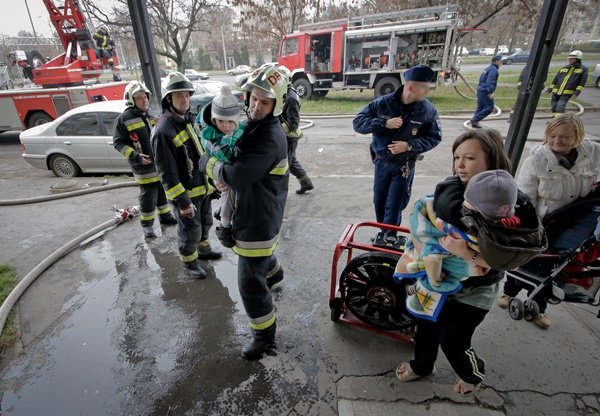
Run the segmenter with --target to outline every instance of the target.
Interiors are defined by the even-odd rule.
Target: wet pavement
[[[330,322],[328,301],[333,248],[347,224],[372,218],[371,194],[372,168],[368,155],[368,137],[353,134],[350,119],[318,120],[299,145],[298,157],[313,177],[317,190],[302,197],[294,194],[297,183],[292,180],[278,254],[286,273],[283,283],[273,290],[278,319],[277,348],[258,362],[247,362],[238,355],[241,347],[248,339],[247,322],[237,290],[236,256],[227,250],[223,259],[205,264],[210,276],[201,281],[189,278],[177,258],[175,228],[156,228],[160,238],[144,240],[138,222],[126,223],[81,246],[46,271],[23,296],[19,308],[22,354],[5,359],[0,374],[0,415],[385,415],[390,414],[427,415],[570,415],[599,414],[600,328],[592,307],[572,305],[549,306],[553,327],[546,332],[525,321],[513,322],[505,311],[494,308],[475,334],[474,346],[487,362],[486,391],[464,404],[448,391],[455,376],[442,354],[437,362],[438,372],[432,378],[406,385],[396,382],[393,373],[397,364],[411,357],[412,347],[373,333]],[[13,265],[21,278],[41,260],[65,242],[111,217],[110,207],[137,204],[137,189],[127,188],[37,205],[0,207],[1,231],[0,262]],[[0,145],[0,184],[4,198],[46,194],[48,186],[58,181],[50,173],[31,168],[20,159],[17,145]],[[445,140],[419,164],[412,197],[431,192],[438,181],[450,173],[450,149],[453,139],[463,130],[459,121],[443,121]],[[531,138],[540,138],[545,121],[536,122]],[[84,177],[79,183],[99,181],[100,177]],[[507,123],[496,121],[498,128],[507,130]],[[600,137],[600,130],[594,127],[589,133]]]

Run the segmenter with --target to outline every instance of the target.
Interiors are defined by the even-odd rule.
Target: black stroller
[[[534,299],[539,293],[551,304],[556,304],[561,302],[578,303],[586,303],[596,306],[600,305],[600,300],[598,296],[600,285],[600,242],[596,237],[596,227],[590,225],[588,233],[587,226],[584,231],[573,238],[579,242],[568,250],[554,252],[550,249],[519,268],[507,272],[507,275],[513,277],[519,286],[529,290],[527,299],[523,301],[517,298],[511,299],[508,307],[511,318],[516,320],[525,319],[532,322],[540,317],[539,306]],[[593,218],[593,224],[597,224],[598,217],[597,210],[600,205],[600,196],[597,192],[555,211],[543,218],[542,222],[546,230],[550,242],[555,241],[565,230],[570,229],[575,222],[585,216]],[[600,318],[600,310],[597,316]]]

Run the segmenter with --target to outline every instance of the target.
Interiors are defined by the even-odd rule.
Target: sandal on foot
[[[404,382],[409,382],[426,376],[415,374],[410,365],[410,362],[402,362],[396,369],[396,376],[399,381]],[[434,369],[431,374],[435,373],[435,366]],[[402,372],[402,368],[404,371]]]
[[[454,392],[459,395],[464,397],[465,396],[472,396],[475,392],[479,390],[481,383],[474,384],[468,383],[459,378],[453,387]],[[463,392],[459,391],[461,390],[466,390]]]

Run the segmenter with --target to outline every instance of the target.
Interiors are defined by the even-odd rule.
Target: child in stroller
[[[539,317],[539,306],[534,299],[540,293],[548,302],[553,304],[561,302],[599,304],[598,295],[600,288],[600,192],[596,191],[545,216],[542,221],[551,243],[547,251],[521,267],[508,273],[519,287],[528,289],[528,296],[524,302],[515,297],[511,299],[508,306],[510,315],[513,319],[523,319],[534,321]],[[563,231],[569,229],[568,233]]]

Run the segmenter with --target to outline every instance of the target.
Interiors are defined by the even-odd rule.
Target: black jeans
[[[299,162],[296,157],[296,151],[298,144],[299,139],[293,138],[287,138],[288,150],[288,160],[290,173],[298,179],[300,179],[307,175],[306,171],[304,169]]]
[[[483,320],[488,311],[452,300],[446,302],[436,322],[421,319],[417,319],[417,330],[415,340],[415,357],[410,363],[413,373],[424,376],[431,374],[434,368],[434,364],[437,358],[439,346],[441,347],[453,369],[460,378],[467,383],[476,384],[482,382],[485,376],[485,363],[476,354],[471,344],[471,339],[476,328]]]

